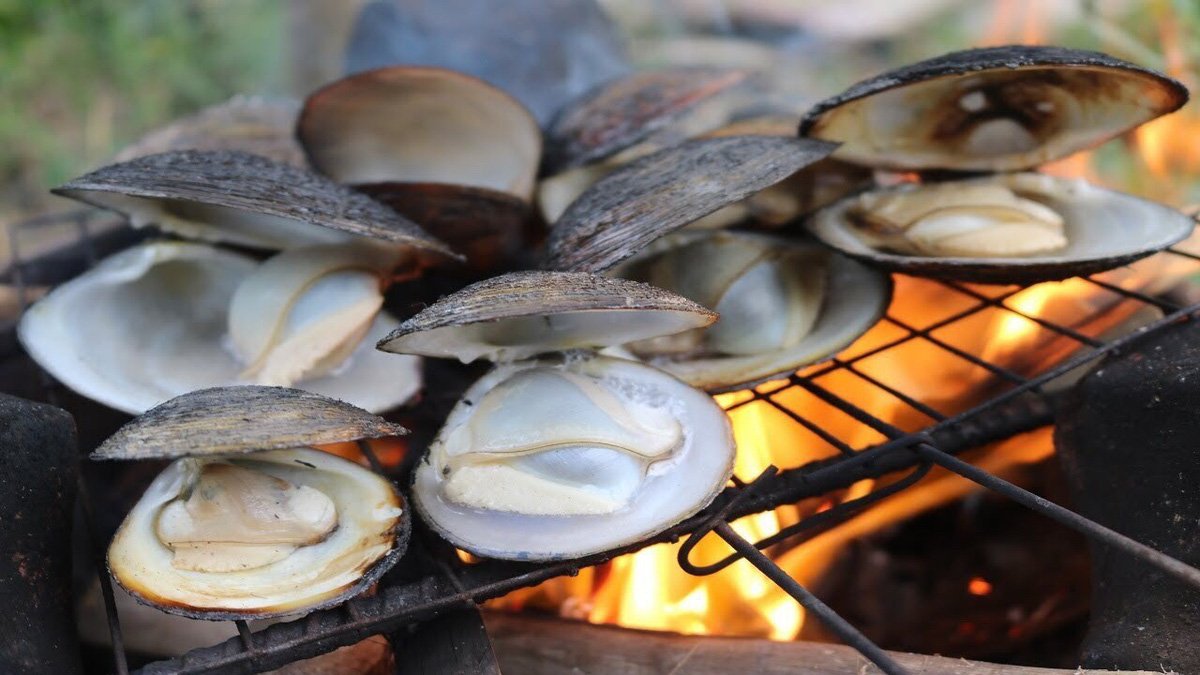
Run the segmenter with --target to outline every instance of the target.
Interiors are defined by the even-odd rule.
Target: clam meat
[[[656,369],[627,360],[596,356],[503,363],[466,391],[416,471],[413,494],[416,505],[432,527],[457,546],[488,557],[535,560],[576,558],[648,537],[698,512],[723,488],[732,471],[732,435],[727,417],[711,398]]]
[[[676,334],[628,343],[629,350],[649,363],[697,387],[711,391],[730,391],[789,374],[801,367],[833,356],[876,323],[891,299],[888,277],[815,245],[772,236],[745,233],[689,231],[661,239],[645,253],[611,269],[610,274],[645,282],[669,290],[715,310],[720,317],[715,324]]]
[[[1013,257],[1051,253],[1067,246],[1063,216],[1037,199],[1045,181],[1035,174],[1017,174],[1007,181],[1008,185],[995,181],[961,185],[953,183],[922,185],[911,190],[863,194],[846,212],[865,240],[879,248],[912,255],[979,257]]]
[[[108,551],[108,567],[114,579],[138,600],[172,613],[203,619],[261,618],[289,615],[337,603],[366,589],[398,558],[406,542],[408,523],[403,501],[391,482],[355,463],[309,447],[267,448],[296,441],[296,435],[311,432],[311,438],[351,440],[366,435],[394,435],[405,431],[341,402],[297,391],[263,387],[234,387],[200,391],[172,400],[134,420],[98,449],[95,458],[130,459],[153,457],[176,458],[152,483],[117,531]],[[254,410],[256,429],[242,434],[247,410]]]

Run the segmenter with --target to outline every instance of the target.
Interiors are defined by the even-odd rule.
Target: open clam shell
[[[472,0],[376,0],[363,6],[346,49],[346,67],[348,74],[398,64],[444,67],[476,76],[512,94],[532,111],[544,125],[563,105],[597,85],[629,71],[621,32],[595,0],[506,0],[503,12],[480,12]]]
[[[800,135],[842,143],[837,158],[867,166],[905,171],[939,169],[970,171],[1004,171],[1028,169],[1097,145],[1152,119],[1180,108],[1188,99],[1187,90],[1180,83],[1161,74],[1101,53],[1056,47],[1019,45],[960,51],[904,67],[858,83],[841,94],[816,104],[802,119]]]
[[[543,266],[548,269],[600,272],[643,250],[648,244],[715,211],[781,181],[806,166],[825,158],[837,147],[833,144],[805,139],[764,136],[739,136],[692,140],[642,158],[624,166],[594,184],[568,208],[550,234]]]
[[[464,255],[471,266],[481,270],[493,269],[516,256],[523,248],[526,230],[532,219],[532,209],[527,201],[508,193],[484,188],[434,183],[406,183],[388,182],[356,185],[357,189],[388,205]]]
[[[88,397],[121,411],[137,414],[171,398],[193,390],[239,382],[245,366],[229,351],[226,335],[229,308],[239,285],[256,271],[257,263],[250,257],[198,243],[158,242],[136,246],[104,259],[90,271],[62,285],[28,309],[18,326],[18,338],[31,357],[63,384]],[[372,344],[398,326],[393,318],[382,314],[376,317],[345,366],[329,375],[301,382],[298,386],[378,411],[394,408],[409,399],[421,386],[419,359],[390,357],[373,350]]]
[[[541,132],[530,112],[508,94],[476,78],[445,69],[410,66],[395,66],[369,71],[338,80],[308,96],[295,130],[314,168],[343,184],[404,183],[440,183],[482,188],[508,193],[526,201],[531,200],[542,147]]]
[[[597,357],[501,364],[470,388],[453,411],[414,474],[413,501],[426,523],[453,544],[481,556],[520,560],[551,560],[576,558],[647,538],[698,512],[718,494],[731,475],[734,455],[732,433],[725,412],[707,395],[654,368],[630,360]]]
[[[153,225],[189,238],[238,244],[257,248],[282,249],[307,245],[343,242],[363,237],[455,256],[447,246],[384,205],[311,172],[248,153],[231,151],[175,151],[138,158],[98,169],[53,190],[57,194],[125,214],[135,226]]]
[[[1090,184],[1082,180],[1026,173],[991,176],[953,182],[954,186],[997,185],[1010,189],[1013,193],[1050,209],[1061,217],[1065,246],[1057,250],[1022,256],[986,255],[986,251],[975,257],[947,255],[915,255],[887,249],[862,223],[861,217],[855,215],[865,201],[883,195],[922,191],[921,185],[903,185],[848,198],[816,213],[808,223],[810,231],[827,245],[875,267],[908,274],[983,283],[1034,283],[1099,272],[1124,265],[1149,255],[1186,238],[1194,228],[1195,220],[1169,207]]]
[[[222,103],[210,106],[147,134],[133,144],[122,149],[114,158],[114,162],[123,162],[142,156],[178,150],[223,150],[247,152],[301,168],[307,168],[307,161],[301,148],[294,136],[295,120],[300,108],[299,102],[292,99],[255,97],[238,95]]]
[[[664,147],[721,125],[744,100],[738,90],[749,82],[749,71],[702,67],[678,67],[637,72],[602,85],[564,108],[547,129],[546,154],[543,162],[545,172],[552,174],[599,161],[648,141],[654,146]]]
[[[691,385],[712,392],[734,391],[792,374],[799,368],[831,358],[871,328],[885,312],[891,300],[891,277],[812,243],[741,232],[688,232],[661,241],[648,252],[611,270],[614,275],[645,281],[680,294],[719,312],[721,318],[712,326],[673,336],[627,345],[639,357]]]
[[[526,358],[540,353],[619,345],[633,341],[676,333],[708,325],[716,320],[716,314],[678,295],[641,283],[584,273],[544,272],[514,272],[479,282],[446,297],[404,322],[377,345],[382,351],[459,359],[467,363],[481,357],[494,361]]]
[[[140,601],[170,613],[204,619],[241,619],[285,616],[334,605],[364,591],[395,563],[405,549],[412,521],[402,497],[388,480],[348,460],[304,446],[315,441],[350,440],[404,433],[403,429],[338,401],[293,390],[262,387],[231,387],[197,392],[168,402],[128,424],[100,448],[96,458],[178,457],[157,477],[122,523],[108,550],[108,567],[113,579]],[[255,420],[247,421],[247,411],[254,410]]]
[[[300,380],[321,377],[339,368],[354,351],[381,311],[384,300],[383,291],[391,272],[399,266],[403,256],[401,250],[362,245],[328,245],[293,249],[280,253],[261,264],[237,287],[230,304],[228,326],[230,347],[246,367],[241,376],[259,384],[289,385]]]

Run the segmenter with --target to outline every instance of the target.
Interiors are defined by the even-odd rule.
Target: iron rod
[[[1153,565],[1195,587],[1200,588],[1200,570],[1063,507],[944,452],[929,444],[923,443],[914,448],[917,453],[928,460],[1032,509],[1092,539],[1113,547]]]
[[[908,675],[909,671],[904,668],[883,650],[827,605],[794,579],[750,542],[738,535],[729,523],[722,522],[713,530],[726,542],[773,582],[785,591],[809,612],[818,618],[847,644],[860,652],[888,675]]]

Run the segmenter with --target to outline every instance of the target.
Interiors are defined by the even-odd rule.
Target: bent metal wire
[[[727,410],[762,401],[837,451],[832,457],[781,471],[771,466],[748,485],[736,481],[704,512],[644,541],[578,560],[549,563],[524,563],[490,560],[469,564],[453,559],[420,578],[382,586],[372,595],[252,633],[245,622],[237,621],[238,637],[175,658],[152,663],[137,672],[147,674],[255,673],[325,653],[375,634],[387,634],[467,603],[477,603],[659,543],[687,538],[679,552],[679,566],[692,575],[710,575],[744,558],[888,675],[908,671],[774,563],[761,549],[786,541],[810,537],[851,518],[872,505],[918,484],[935,465],[1012,499],[1096,541],[1121,550],[1200,588],[1199,570],[1002,479],[955,456],[960,452],[1050,424],[1054,398],[1046,384],[1111,352],[1136,347],[1136,340],[1168,325],[1200,318],[1200,304],[1186,306],[1121,287],[1101,274],[1084,278],[1090,285],[1118,300],[1159,308],[1165,316],[1125,336],[1107,341],[1022,311],[1008,302],[1024,288],[1013,287],[994,296],[954,282],[937,282],[967,303],[963,309],[923,327],[890,312],[883,320],[901,333],[884,343],[753,390]],[[862,361],[913,342],[926,343],[984,370],[1010,388],[952,416],[941,413],[932,405],[867,373]],[[936,332],[982,312],[998,312],[1022,318],[1079,346],[1078,354],[1031,376],[1023,375],[940,338]],[[98,237],[91,231],[98,212],[83,211],[13,224],[7,229],[14,263],[2,276],[27,300],[26,272],[31,266],[52,264],[64,270],[82,270],[96,261]],[[849,487],[859,480],[904,472],[903,477],[864,495],[815,514],[760,541],[748,541],[729,525],[735,519]],[[832,373],[844,372],[931,421],[921,429],[907,432],[869,412],[863,402],[834,391],[823,380]],[[884,441],[856,447],[795,411],[781,398],[781,393],[800,389],[876,433]],[[21,256],[21,235],[63,224],[72,227],[77,241],[53,254],[27,259]],[[106,574],[99,575],[112,638],[114,672],[129,673],[111,586]],[[712,532],[728,543],[734,553],[711,564],[697,565],[689,557],[698,540]],[[82,515],[97,556],[97,569],[103,570],[103,542],[95,541],[87,484],[80,485]],[[1184,260],[1200,273],[1200,256],[1174,247],[1157,255]],[[359,444],[367,462],[377,471],[385,471],[367,444]],[[43,372],[47,402],[56,403],[56,385]]]

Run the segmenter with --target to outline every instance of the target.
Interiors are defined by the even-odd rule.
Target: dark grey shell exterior
[[[204,389],[188,393],[160,404],[129,422],[108,439],[91,455],[92,459],[144,459],[246,453],[408,434],[406,429],[349,404],[313,393],[290,388],[247,385]]]
[[[831,154],[839,146],[829,142],[785,137],[759,136],[735,136],[719,138],[695,139],[636,160],[612,172],[585,191],[558,220],[548,240],[544,269],[601,272],[642,251],[648,244],[746,196],[770,186]]]
[[[183,201],[281,217],[375,239],[414,246],[452,256],[456,255],[444,244],[404,217],[369,197],[312,172],[246,152],[184,150],[146,156],[107,166],[73,180],[53,190],[57,194],[105,208],[112,208],[92,197],[92,193],[114,193],[138,198]]]
[[[801,136],[809,136],[824,115],[842,106],[886,91],[943,77],[990,71],[1010,71],[1031,67],[1092,68],[1140,75],[1160,87],[1169,102],[1167,108],[1158,112],[1163,115],[1182,107],[1189,99],[1188,90],[1183,84],[1159,72],[1098,52],[1052,46],[1011,45],[958,51],[908,65],[856,83],[842,93],[819,102],[804,114],[798,130]],[[1097,138],[1093,142],[1080,145],[1076,151],[1107,139]]]
[[[639,143],[678,120],[704,102],[747,82],[748,71],[707,67],[686,66],[637,72],[599,86],[562,109],[546,130],[546,146],[542,169],[551,174],[601,160]]]
[[[699,324],[708,325],[718,319],[716,313],[680,295],[640,282],[585,273],[538,271],[523,271],[505,274],[475,283],[445,297],[401,324],[396,330],[379,342],[381,349],[394,340],[410,335],[447,327],[502,320],[509,318],[589,310],[651,310],[685,312],[697,315]]]

